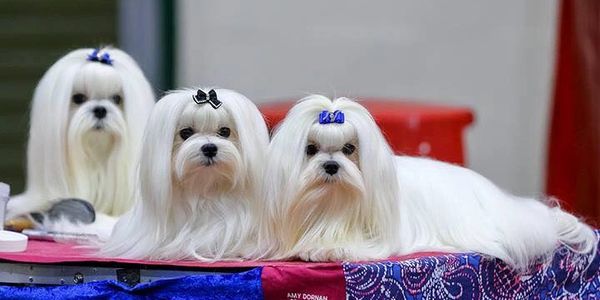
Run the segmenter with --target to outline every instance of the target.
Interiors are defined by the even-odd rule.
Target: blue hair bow
[[[343,124],[345,120],[344,114],[343,112],[339,110],[335,110],[334,112],[330,112],[326,110],[323,110],[319,115],[319,123],[322,124],[329,124],[334,123]]]
[[[102,55],[100,56],[98,55],[100,51],[99,49],[95,49],[92,53],[88,55],[87,59],[88,61],[97,62],[108,65],[112,65],[113,61],[110,56],[108,52],[106,52]]]

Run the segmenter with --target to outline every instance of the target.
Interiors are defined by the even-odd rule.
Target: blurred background
[[[28,108],[33,89],[45,70],[62,55],[75,48],[112,44],[130,53],[139,63],[159,95],[165,90],[182,86],[214,85],[237,90],[258,103],[295,99],[315,92],[331,96],[376,97],[467,107],[473,110],[477,121],[466,130],[466,165],[486,176],[508,191],[527,196],[555,195],[566,201],[568,206],[591,218],[600,215],[600,106],[598,102],[598,34],[600,27],[597,1],[515,0],[491,1],[465,0],[443,1],[395,0],[370,2],[351,0],[284,2],[257,0],[253,1],[143,0],[38,0],[0,0],[0,83],[2,87],[0,119],[0,175],[18,191],[23,188],[24,153],[28,122]]]

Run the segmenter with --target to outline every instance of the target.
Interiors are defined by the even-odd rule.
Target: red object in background
[[[457,108],[438,105],[433,105],[377,99],[361,99],[361,103],[368,109],[383,132],[395,153],[414,156],[425,156],[448,162],[464,165],[466,160],[463,131],[473,120],[473,115],[471,110],[464,108]],[[294,102],[277,102],[262,105],[258,107],[265,116],[270,130],[283,119]]]
[[[566,208],[575,212],[596,225],[600,225],[600,25],[600,0],[562,0],[561,5],[554,97],[548,159],[548,171],[546,189],[546,193],[560,199]]]

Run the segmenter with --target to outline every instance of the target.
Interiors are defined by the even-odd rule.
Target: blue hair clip
[[[97,62],[108,65],[112,66],[113,61],[110,56],[108,52],[106,52],[102,55],[100,56],[98,55],[100,51],[99,49],[95,49],[92,53],[88,55],[87,59],[88,61]]]
[[[343,124],[345,120],[345,117],[343,112],[339,110],[333,111],[335,112],[330,112],[326,110],[323,110],[319,115],[319,123],[322,124],[329,124],[334,123]]]

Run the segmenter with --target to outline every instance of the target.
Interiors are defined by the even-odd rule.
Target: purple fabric
[[[344,263],[343,267],[346,280],[347,299],[518,299],[600,299],[600,250],[593,256],[574,253],[565,247],[561,247],[556,252],[551,262],[537,266],[524,275],[519,275],[510,269],[501,261],[484,257],[475,253],[450,254],[406,260],[371,263]]]

